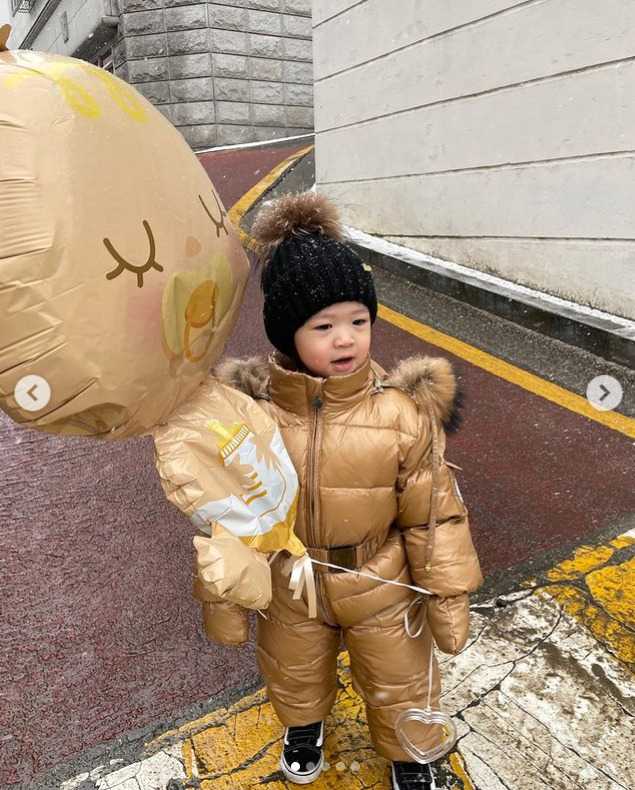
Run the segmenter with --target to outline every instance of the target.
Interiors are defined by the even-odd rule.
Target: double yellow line
[[[378,311],[379,317],[418,338],[441,348],[495,375],[543,398],[625,435],[635,439],[635,420],[614,411],[597,411],[587,399],[515,366],[453,337],[401,314],[381,304]],[[238,232],[242,245],[254,250],[254,241],[240,226],[241,220],[267,189],[302,157],[314,148],[312,144],[289,156],[272,170],[231,207],[228,213]]]

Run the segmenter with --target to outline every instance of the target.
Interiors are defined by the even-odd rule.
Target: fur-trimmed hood
[[[450,361],[444,357],[416,356],[401,361],[387,377],[385,384],[404,391],[419,405],[429,403],[437,419],[443,426],[447,434],[455,433],[459,429],[462,419],[461,411],[464,404],[464,392],[460,387]]]
[[[459,386],[451,362],[444,357],[416,356],[401,361],[391,372],[387,373],[374,363],[372,368],[375,372],[377,389],[391,387],[401,390],[410,396],[421,409],[431,405],[433,413],[447,434],[455,433],[460,427],[462,421],[461,414],[465,398]],[[214,369],[213,374],[220,382],[239,390],[254,398],[268,399],[269,358],[265,356],[223,359]],[[290,361],[275,353],[273,359],[276,364],[286,367]]]

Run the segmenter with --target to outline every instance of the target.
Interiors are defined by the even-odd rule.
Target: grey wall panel
[[[635,56],[635,3],[628,0],[560,0],[556,2],[543,1],[522,6],[511,13],[497,15],[482,22],[392,53],[359,67],[317,82],[315,87],[316,131],[326,130],[418,107],[541,79]],[[313,43],[320,56],[315,58],[315,74],[321,73],[323,61],[329,61],[332,45],[321,47],[317,37]]]
[[[547,81],[521,85],[507,90],[386,116],[376,120],[324,133],[320,136],[318,166],[320,182],[374,179],[482,167],[497,167],[515,163],[574,158],[620,151],[635,151],[635,103],[629,99],[635,95],[635,60],[624,62]]]

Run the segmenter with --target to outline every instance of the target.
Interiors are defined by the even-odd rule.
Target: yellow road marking
[[[381,304],[378,310],[378,316],[418,338],[435,345],[501,378],[572,411],[635,439],[635,419],[620,414],[614,411],[600,412],[593,407],[587,399],[523,370],[492,355],[397,312]]]
[[[631,670],[635,671],[635,553],[628,551],[629,556],[621,563],[614,562],[616,552],[635,545],[635,536],[632,531],[604,545],[593,547],[580,547],[572,559],[564,561],[546,574],[548,581],[557,582],[542,589],[555,598],[565,611],[585,626],[599,642],[605,645],[611,653],[626,664]]]
[[[573,558],[562,562],[546,574],[548,580],[556,582],[579,579],[599,567],[603,566],[610,560],[614,553],[614,549],[611,546],[601,545],[597,547],[581,546],[576,550]]]
[[[253,187],[235,203],[229,211],[228,215],[237,231],[240,240],[243,245],[253,250],[255,245],[254,240],[241,228],[240,223],[243,217],[262,195],[276,181],[297,161],[314,148],[314,143],[289,156],[270,171]]]
[[[467,772],[464,761],[459,751],[449,754],[449,761],[453,772],[463,783],[461,790],[475,790],[474,786]]]
[[[266,790],[292,790],[296,786],[286,781],[279,769],[283,730],[263,690],[258,690],[230,705],[161,735],[146,746],[153,753],[169,743],[180,740],[187,781],[195,776],[200,782],[200,790],[242,790],[263,785],[263,777],[267,777]],[[329,734],[325,741],[325,758],[330,767],[311,785],[317,790],[381,790],[388,786],[388,763],[374,752],[368,734],[364,706],[351,687],[348,653],[342,652],[338,660],[339,688],[337,700],[327,724]],[[345,770],[338,770],[336,766],[343,761]]]

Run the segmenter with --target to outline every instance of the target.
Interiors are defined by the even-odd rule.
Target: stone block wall
[[[179,129],[194,149],[217,145],[273,139],[313,131],[313,90],[311,0],[214,0],[210,2],[194,2],[190,0],[121,0],[120,36],[114,48],[116,74],[132,84],[163,112]]]

